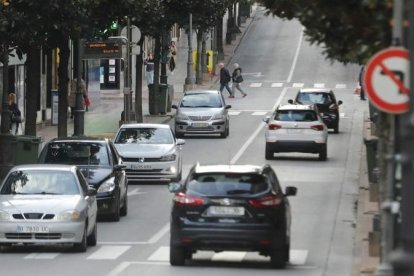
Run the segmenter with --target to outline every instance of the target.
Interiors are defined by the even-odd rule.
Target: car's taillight
[[[268,127],[269,130],[274,130],[282,128],[282,126],[277,124],[269,124]]]
[[[324,130],[324,126],[321,124],[317,125],[313,125],[312,124],[311,129],[319,131],[323,131]]]
[[[183,206],[199,206],[203,204],[204,204],[204,199],[200,198],[201,197],[192,196],[182,193],[178,193],[174,196],[173,201],[174,201],[176,205]]]
[[[282,196],[280,195],[271,195],[269,196],[265,196],[257,199],[253,199],[249,200],[249,202],[253,207],[258,208],[276,208],[280,206],[283,200]]]

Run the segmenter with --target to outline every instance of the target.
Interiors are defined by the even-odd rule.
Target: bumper
[[[149,181],[170,181],[177,178],[179,176],[180,170],[179,163],[177,159],[176,161],[170,162],[136,163],[124,162],[125,165],[127,165],[127,169],[125,171],[129,182],[130,181],[140,181],[144,180]],[[141,168],[137,167],[141,166]]]
[[[220,134],[225,132],[226,130],[226,121],[224,120],[218,120],[214,121],[203,122],[181,121],[176,121],[175,124],[175,133],[182,134]]]
[[[317,143],[313,141],[276,141],[278,142],[273,142],[269,143],[268,141],[267,146],[274,152],[295,152],[314,153],[318,153],[327,144],[323,143]]]
[[[85,225],[84,222],[39,222],[33,221],[27,222],[13,221],[11,222],[2,222],[0,228],[0,243],[16,243],[39,244],[50,244],[73,243],[79,243],[82,239]],[[17,231],[17,226],[25,227],[26,226],[41,226],[48,227],[48,233],[22,233]]]
[[[97,201],[98,215],[110,215],[114,213],[117,207],[117,203],[116,205],[117,199],[115,193],[107,196],[101,196],[97,197]]]

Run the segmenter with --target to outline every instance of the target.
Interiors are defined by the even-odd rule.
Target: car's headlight
[[[214,120],[224,120],[225,118],[226,117],[222,114],[217,114],[213,115],[211,119]]]
[[[176,154],[170,154],[168,155],[163,156],[159,159],[162,161],[174,161],[176,158]]]
[[[102,184],[99,188],[97,192],[100,193],[108,192],[112,192],[115,188],[115,177],[111,177]]]
[[[79,211],[75,210],[68,210],[59,214],[56,218],[56,220],[61,221],[79,221],[81,218],[81,214]]]
[[[9,221],[11,218],[10,214],[5,211],[1,210],[0,211],[0,221]]]
[[[187,115],[183,114],[177,114],[176,116],[176,120],[189,120],[189,117]]]

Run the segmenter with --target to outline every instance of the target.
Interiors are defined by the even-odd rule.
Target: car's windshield
[[[180,107],[204,107],[217,108],[222,107],[222,103],[221,102],[220,97],[218,94],[206,93],[199,93],[195,94],[188,94],[183,97]]]
[[[129,144],[133,143],[134,144],[173,144],[174,140],[170,129],[166,128],[122,128],[119,132],[115,140],[115,143]]]
[[[317,116],[315,112],[312,110],[278,110],[280,111],[276,112],[275,117],[274,119],[278,121],[292,121],[299,122],[306,121],[310,122],[315,121],[317,120]]]
[[[0,192],[0,194],[47,194],[72,195],[79,194],[79,191],[75,176],[72,172],[51,170],[21,170],[12,172],[6,180]]]
[[[297,100],[299,103],[306,104],[318,104],[329,105],[333,102],[331,98],[330,94],[326,93],[316,92],[312,93],[299,93]]]
[[[47,150],[45,157],[45,163],[62,164],[87,165],[101,165],[105,166],[109,165],[109,158],[107,149],[104,143],[92,142],[55,142],[49,144]]]
[[[210,173],[204,174],[194,175],[192,179],[188,182],[187,191],[190,194],[198,194],[211,196],[242,195],[247,195],[247,196],[267,191],[269,188],[268,180],[264,176],[255,174],[226,173]]]

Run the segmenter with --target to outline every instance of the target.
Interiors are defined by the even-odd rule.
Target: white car
[[[149,124],[142,123],[138,124],[125,124],[120,127],[115,137],[114,144],[123,161],[123,164],[126,165],[126,172],[128,181],[181,181],[182,175],[181,146],[185,144],[185,140],[181,139],[176,139],[173,132],[169,126],[164,124]]]
[[[265,158],[268,160],[274,158],[274,153],[283,152],[294,152],[315,153],[319,154],[319,160],[327,160],[327,148],[328,130],[322,119],[316,106],[314,105],[290,105],[280,105],[275,111],[272,116],[264,119],[267,124],[265,135],[266,144],[265,153]]]

